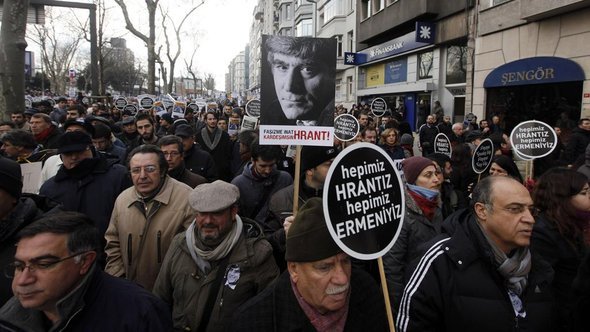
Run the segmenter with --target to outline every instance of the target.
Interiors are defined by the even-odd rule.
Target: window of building
[[[335,85],[335,89],[336,99],[338,100],[342,99],[342,80],[340,79],[336,79]]]
[[[304,20],[303,20],[298,23],[297,24],[295,28],[295,37],[312,36],[313,34],[313,23],[311,19],[306,19]]]
[[[512,0],[491,0],[491,5],[493,6],[498,5],[502,3],[504,3]]]
[[[467,64],[468,48],[465,46],[449,46],[447,49],[447,55],[446,78],[446,84],[466,83],[467,71]]]
[[[385,0],[372,0],[372,13],[376,13],[384,9],[385,5]]]
[[[394,3],[400,1],[398,0],[387,0],[386,3],[387,7],[388,6]]]
[[[418,54],[418,67],[419,79],[432,78],[433,56],[433,51],[429,51],[424,53]]]
[[[346,79],[346,92],[347,96],[346,100],[353,100],[354,96],[353,95],[353,88],[354,90],[353,83],[353,78],[352,76],[348,76]]]
[[[332,19],[337,16],[341,16],[345,15],[345,4],[346,6],[345,0],[332,0],[327,2],[324,6],[325,23],[329,22]]]
[[[292,16],[291,15],[291,4],[286,4],[284,8],[285,8],[285,11],[284,16],[285,20],[290,20]]]
[[[361,0],[361,19],[364,19],[362,20],[369,18],[371,15],[371,5],[370,0]]]
[[[352,52],[354,51],[354,34],[353,30],[352,30],[347,33],[347,40],[348,44],[347,51]]]
[[[335,38],[337,42],[337,57],[342,57],[343,55],[343,36],[341,35],[336,35]]]

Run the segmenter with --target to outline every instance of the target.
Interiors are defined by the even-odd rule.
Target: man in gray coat
[[[261,229],[253,220],[237,215],[240,193],[237,186],[218,180],[214,182],[200,185],[191,192],[188,199],[192,208],[197,211],[195,219],[186,231],[177,235],[174,239],[165,258],[152,292],[172,306],[175,330],[224,331],[229,320],[239,306],[261,291],[278,276],[279,271],[274,261],[270,244],[265,239]]]

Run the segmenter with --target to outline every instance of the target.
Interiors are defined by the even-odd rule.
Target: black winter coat
[[[300,306],[293,291],[288,271],[286,271],[272,284],[261,293],[244,304],[234,315],[230,331],[275,332],[293,331],[308,332],[316,331]],[[364,271],[353,269],[350,282],[351,292],[347,319],[344,331],[365,331],[378,332],[387,330],[387,322],[383,297],[375,281]]]
[[[519,331],[551,332],[557,331],[552,324],[555,308],[551,291],[551,283],[553,272],[550,266],[533,252],[531,270],[528,276],[528,284],[521,297],[526,314],[526,318],[517,318],[511,303],[504,280],[496,270],[491,249],[477,225],[472,213],[467,210],[460,210],[444,221],[443,229],[446,233],[437,237],[430,242],[424,255],[413,262],[412,274],[405,289],[396,323],[398,332],[417,331],[476,331],[480,332]]]
[[[114,159],[98,158],[99,160],[92,170],[87,175],[80,179],[68,175],[65,171],[63,166],[59,169],[56,175],[45,182],[40,189],[40,194],[48,197],[62,204],[65,211],[74,211],[86,214],[94,221],[100,232],[100,234],[104,234],[108,226],[115,201],[120,193],[132,185],[131,181],[127,173],[127,169],[121,165]]]
[[[58,310],[64,317],[55,330],[59,331],[70,332],[136,331],[153,332],[172,331],[172,319],[169,307],[165,303],[143,288],[127,280],[111,276],[102,271],[95,266],[81,286],[58,302]],[[0,331],[34,332],[47,330],[44,314],[38,310],[22,308],[16,298],[12,298],[0,311]]]
[[[57,203],[43,197],[35,195],[28,195],[25,197],[21,197],[17,204],[10,214],[4,219],[0,221],[0,266],[3,268],[14,261],[14,257],[16,250],[16,234],[23,228],[42,216],[46,212],[58,211],[59,207]],[[3,272],[0,275],[0,306],[10,299],[13,295],[11,287],[12,279],[5,276]]]
[[[571,320],[571,313],[573,309],[573,301],[572,284],[582,260],[585,249],[581,238],[576,241],[571,242],[561,235],[553,222],[549,221],[547,216],[541,214],[536,220],[533,230],[531,242],[531,250],[539,255],[552,266],[555,274],[552,284],[553,291],[559,312],[557,325],[559,331],[569,331],[569,324]]]

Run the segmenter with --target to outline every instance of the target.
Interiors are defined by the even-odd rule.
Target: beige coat
[[[192,189],[188,186],[167,176],[164,184],[160,191],[147,206],[147,214],[142,202],[138,198],[134,187],[128,188],[119,195],[115,203],[109,226],[105,234],[107,261],[105,271],[113,276],[122,277],[135,281],[146,289],[151,290],[156,279],[167,251],[175,235],[185,230],[190,224],[194,218],[195,214],[188,202],[188,195]]]

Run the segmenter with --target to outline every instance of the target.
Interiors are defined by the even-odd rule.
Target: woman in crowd
[[[521,183],[523,183],[523,179],[517,167],[517,166],[511,158],[505,155],[497,155],[493,157],[489,172],[489,175],[494,176],[508,176],[512,177]]]
[[[552,286],[557,303],[559,331],[569,331],[569,324],[573,307],[573,295],[571,287],[585,252],[586,246],[584,242],[584,230],[589,221],[590,211],[590,194],[588,180],[585,176],[573,170],[565,168],[552,168],[540,177],[533,192],[533,198],[535,205],[542,213],[536,219],[532,235],[531,249],[542,256],[553,268],[555,273]]]
[[[440,171],[434,161],[420,156],[415,156],[404,160],[402,164],[406,185],[405,202],[406,208],[405,219],[400,234],[391,250],[383,257],[384,265],[391,300],[395,310],[399,306],[405,283],[404,277],[405,269],[410,262],[419,255],[419,246],[441,233],[441,226],[443,219],[441,210],[439,206],[440,199],[439,194],[440,181],[437,173]]]
[[[398,138],[399,133],[396,129],[392,128],[386,128],[381,134],[379,144],[393,160],[400,159],[405,159],[404,149],[400,146]]]

